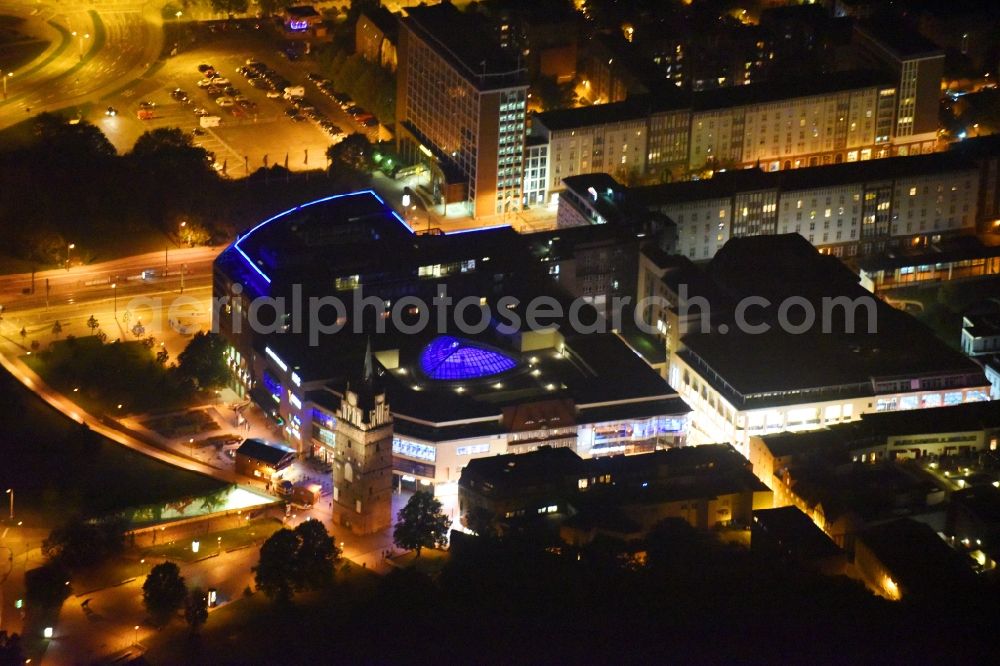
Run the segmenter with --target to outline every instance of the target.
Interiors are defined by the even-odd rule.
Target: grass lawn
[[[192,539],[190,538],[152,547],[142,551],[142,557],[160,558],[164,557],[172,561],[191,562],[218,552],[220,543],[223,551],[245,546],[262,543],[281,527],[281,522],[273,518],[264,518],[252,522],[244,527],[207,533],[196,537],[201,546],[197,554],[192,551]]]
[[[47,350],[22,358],[28,365],[52,386],[72,399],[89,411],[117,415],[186,406],[192,397],[190,392],[177,382],[169,370],[156,362],[153,352],[137,341],[104,344],[95,336],[86,336],[52,343]]]
[[[299,594],[291,607],[281,607],[259,592],[250,597],[239,599],[212,611],[198,638],[192,640],[185,625],[177,621],[145,641],[147,662],[154,665],[185,664],[192,666],[203,664],[266,664],[345,663],[349,661],[343,653],[337,651],[339,620],[347,620],[354,600],[371,596],[379,577],[358,567],[352,567],[347,571],[338,572],[336,586],[330,592]],[[308,641],[296,640],[296,636],[310,636]],[[378,622],[378,617],[372,617],[370,622]]]
[[[16,513],[27,525],[50,526],[64,522],[71,514],[101,515],[137,505],[163,503],[183,497],[206,494],[221,489],[224,484],[205,476],[178,469],[129,450],[82,427],[55,411],[4,371],[0,371],[0,487],[13,487],[16,492]]]
[[[419,557],[416,556],[415,551],[410,551],[392,560],[397,566],[404,568],[412,568],[422,573],[429,575],[438,574],[447,562],[450,554],[445,550],[423,549]]]

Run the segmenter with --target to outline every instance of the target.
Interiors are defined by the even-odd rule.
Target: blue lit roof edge
[[[457,230],[444,234],[448,236],[486,231],[487,231],[505,228],[512,228],[512,225],[508,223],[489,226]]]
[[[249,265],[270,285],[272,279],[258,267],[242,249],[239,245],[261,228],[282,217],[307,207],[340,198],[370,194],[383,206],[389,209],[392,216],[402,225],[404,229],[412,235],[413,231],[398,214],[395,210],[388,207],[383,198],[372,189],[368,189],[352,192],[332,195],[308,202],[299,205],[277,214],[259,223],[238,239],[230,246],[235,248]]]

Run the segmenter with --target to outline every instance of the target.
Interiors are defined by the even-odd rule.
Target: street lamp
[[[66,252],[67,258],[66,260],[67,266],[68,269],[70,265],[70,254],[73,249],[75,249],[75,243],[68,243],[67,246],[67,254]]]
[[[3,81],[3,99],[6,100],[8,95],[7,87],[8,85],[8,79],[14,76],[13,72],[4,73],[0,70],[0,77]]]
[[[134,645],[138,645],[138,635],[139,625],[135,625],[134,628]]]
[[[12,522],[14,518],[14,492],[13,488],[8,488],[5,493],[9,495],[9,518]]]
[[[114,313],[115,318],[117,319],[117,283],[111,283],[111,287],[113,291]]]

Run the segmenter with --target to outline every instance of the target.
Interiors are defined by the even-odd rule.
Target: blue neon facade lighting
[[[311,206],[342,198],[366,195],[371,195],[382,205],[387,207],[383,198],[371,189],[333,195],[305,203],[277,214],[259,223],[234,242],[232,246],[252,269],[270,285],[271,279],[251,258],[239,245],[245,241],[262,228],[273,222],[293,213]],[[408,233],[413,234],[413,230],[406,223],[394,210],[389,209],[390,214]]]
[[[450,336],[440,336],[431,341],[422,351],[419,359],[421,370],[431,379],[450,381],[476,379],[494,376],[513,369],[518,365],[516,360],[496,350],[465,340]]]
[[[445,235],[449,236],[495,230],[506,228],[511,228],[511,224],[498,224],[496,225],[488,226],[457,230],[451,232],[447,232]]]

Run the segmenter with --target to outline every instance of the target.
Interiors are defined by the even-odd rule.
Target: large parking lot
[[[257,35],[236,34],[172,56],[156,74],[103,101],[91,114],[91,120],[97,123],[121,153],[127,151],[142,132],[159,127],[178,127],[194,135],[195,142],[214,154],[219,169],[224,166],[228,176],[239,177],[264,165],[286,164],[291,171],[326,167],[325,150],[339,138],[334,130],[324,130],[320,122],[339,128],[345,133],[363,131],[373,139],[378,139],[380,127],[365,128],[348,115],[333,98],[324,93],[306,75],[314,70],[308,61],[289,62]],[[291,101],[268,95],[267,80],[261,77],[254,86],[238,70],[249,60],[259,62],[269,69],[270,78],[283,77],[293,86],[302,86],[306,97],[297,105],[314,109],[295,110]],[[197,85],[206,78],[199,65],[211,65],[228,83],[210,91]],[[220,119],[218,126],[201,128],[196,108]],[[137,116],[143,102],[154,102],[152,118],[141,121]],[[185,92],[189,101],[183,102],[170,94],[177,88]],[[223,96],[232,100],[232,106],[222,107],[215,101]],[[119,114],[111,118],[103,113],[111,105]],[[225,87],[235,88],[228,96]]]

